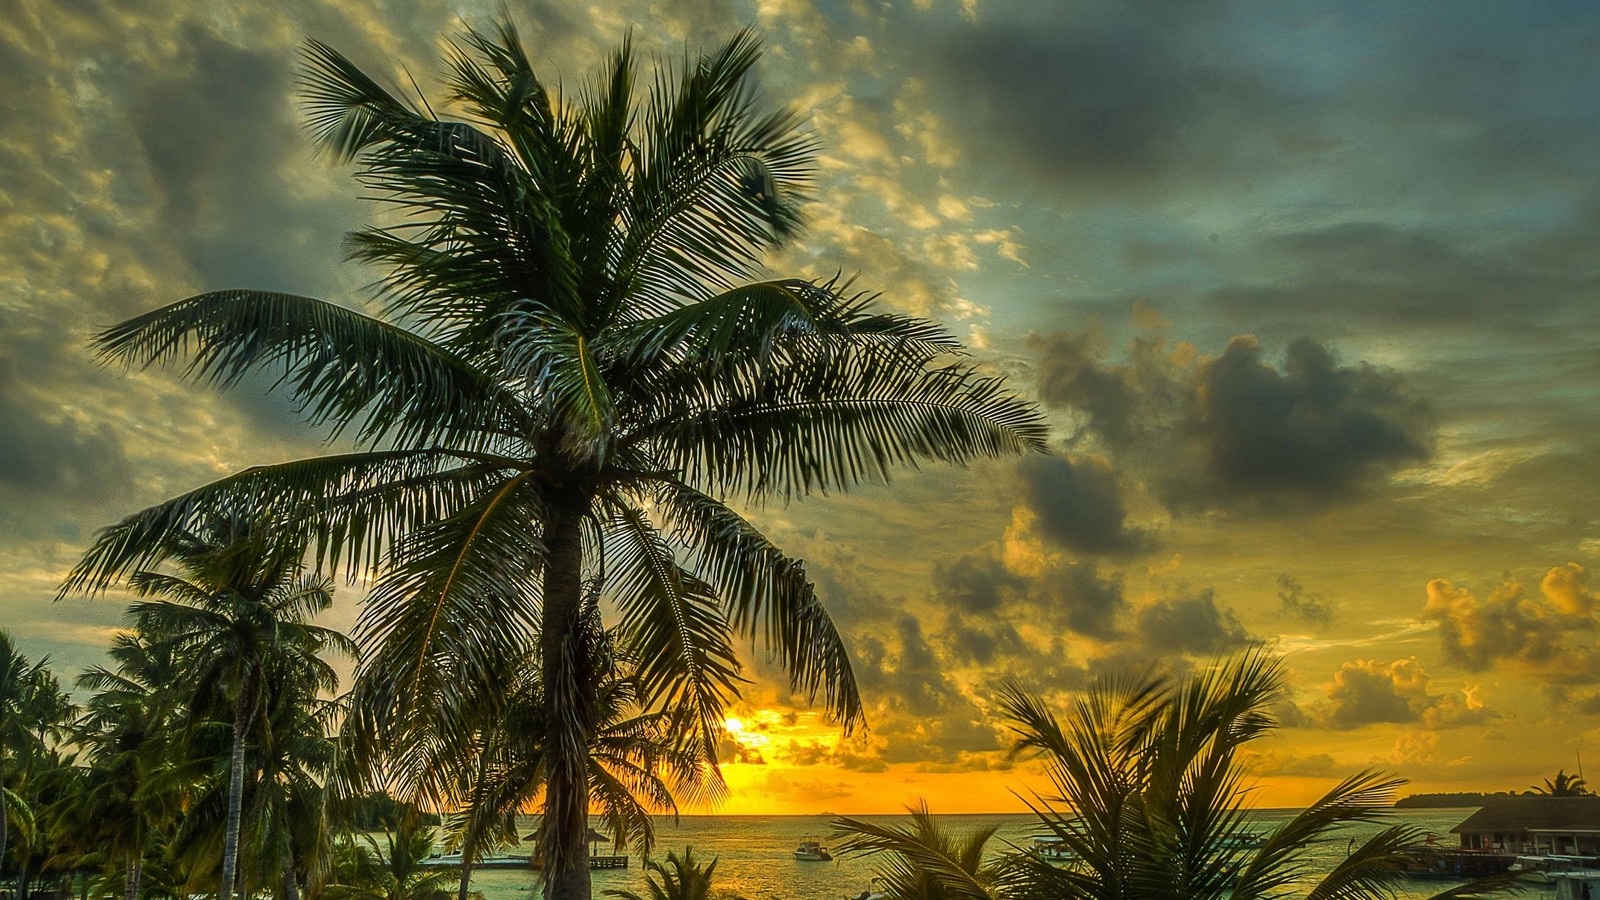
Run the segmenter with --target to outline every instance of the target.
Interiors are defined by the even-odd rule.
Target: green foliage
[[[681,857],[674,851],[669,851],[664,861],[646,860],[646,886],[644,894],[629,890],[607,889],[603,894],[627,900],[739,900],[739,898],[714,889],[714,875],[718,860],[714,858],[703,864],[695,860],[692,848],[686,846]]]
[[[1284,688],[1281,660],[1253,650],[1181,681],[1155,676],[1104,680],[1071,702],[1061,717],[1041,698],[1013,684],[1003,688],[998,704],[1016,735],[1014,754],[1042,759],[1055,793],[1034,800],[1042,831],[1074,854],[1071,864],[1057,865],[1035,853],[1014,851],[984,865],[981,850],[941,833],[921,809],[914,812],[912,829],[888,828],[851,820],[836,823],[850,835],[846,851],[889,854],[884,875],[894,897],[999,900],[1051,897],[1091,900],[1202,900],[1206,898],[1389,898],[1400,878],[1400,863],[1419,846],[1422,834],[1412,826],[1389,825],[1359,844],[1329,873],[1313,872],[1305,850],[1335,839],[1350,825],[1380,822],[1401,780],[1366,771],[1347,778],[1252,848],[1228,837],[1248,829],[1245,749],[1276,727],[1270,710]],[[1504,888],[1504,879],[1447,891],[1438,897],[1485,896]]]
[[[424,866],[434,847],[432,828],[408,816],[396,828],[385,833],[383,844],[371,834],[346,838],[339,844],[324,895],[329,900],[438,900],[446,895],[457,873],[454,867]]]

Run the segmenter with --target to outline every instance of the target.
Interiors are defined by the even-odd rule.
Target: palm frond
[[[229,388],[253,370],[274,374],[314,425],[331,424],[335,436],[354,425],[358,439],[410,448],[445,442],[464,450],[498,434],[525,432],[531,419],[512,394],[450,350],[399,327],[322,300],[272,292],[233,290],[202,294],[130,319],[97,335],[94,344],[101,357],[141,368],[187,356],[187,376]]]
[[[737,696],[739,666],[731,644],[731,633],[712,587],[680,566],[672,549],[644,516],[644,512],[619,500],[614,501],[607,534],[612,548],[608,581],[622,615],[622,631],[639,661],[637,678],[645,706],[691,709],[703,745],[712,749],[721,729],[726,699]]]
[[[343,554],[373,570],[394,540],[412,528],[453,512],[506,472],[525,470],[525,462],[427,449],[342,454],[251,468],[141,511],[102,531],[65,580],[58,596],[103,590],[135,569],[151,567],[179,552],[185,539],[222,509],[247,520],[274,521],[281,528],[311,535],[317,558],[337,567]]]
[[[1043,450],[1046,430],[1034,406],[1007,393],[1000,378],[983,376],[970,366],[953,365],[930,370],[902,365],[890,352],[854,347],[846,352],[820,354],[749,384],[711,384],[707,395],[683,397],[682,407],[634,438],[693,481],[758,500],[773,496],[788,499],[816,491],[846,489],[865,482],[887,482],[892,468],[932,461],[962,464],[976,458]]]
[[[846,646],[805,572],[803,563],[784,554],[770,539],[725,504],[675,478],[658,477],[650,497],[660,508],[667,528],[689,548],[694,569],[714,587],[735,629],[747,636],[762,639],[770,652],[775,652],[789,678],[791,688],[814,702],[821,695],[832,715],[849,731],[862,722],[862,705]]]

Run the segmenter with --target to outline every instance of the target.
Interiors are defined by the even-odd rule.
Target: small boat
[[[1559,873],[1582,870],[1600,870],[1600,857],[1548,854],[1540,855],[1519,855],[1506,871],[1516,873],[1518,880],[1548,885],[1556,883],[1552,876]]]
[[[1078,855],[1068,846],[1063,838],[1053,835],[1034,837],[1032,841],[1031,851],[1040,858],[1053,863],[1070,863],[1078,860]]]
[[[795,859],[803,861],[832,861],[832,856],[828,851],[819,841],[804,838],[793,852]]]
[[[1261,847],[1266,843],[1267,836],[1261,833],[1241,830],[1226,833],[1216,839],[1216,846],[1221,849],[1253,849]]]
[[[888,894],[880,889],[878,885],[880,879],[876,878],[869,879],[868,887],[860,893],[846,897],[846,900],[887,900]]]
[[[1551,878],[1555,888],[1555,900],[1600,900],[1600,870],[1573,870],[1571,871],[1551,873]]]

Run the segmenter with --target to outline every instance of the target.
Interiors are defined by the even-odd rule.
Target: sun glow
[[[727,731],[737,735],[743,732],[744,728],[744,722],[737,718],[727,718],[724,723],[724,727]]]

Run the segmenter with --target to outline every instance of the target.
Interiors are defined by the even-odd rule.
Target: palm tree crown
[[[764,110],[746,80],[760,53],[750,32],[638,88],[633,52],[626,43],[584,90],[564,95],[538,78],[515,28],[504,24],[491,35],[470,30],[446,57],[446,77],[461,120],[443,118],[390,92],[329,46],[308,44],[304,93],[312,132],[333,158],[355,162],[364,188],[397,211],[397,224],[351,234],[350,257],[382,268],[379,316],[305,297],[240,290],[207,293],[132,319],[98,337],[105,356],[140,366],[188,355],[191,376],[230,386],[252,369],[271,369],[312,421],[357,438],[359,451],[249,470],[138,513],[100,535],[63,590],[92,589],[169,553],[177,536],[212,509],[275,521],[312,539],[323,561],[378,573],[357,633],[367,648],[353,724],[403,752],[468,685],[498,680],[534,632],[550,729],[542,841],[552,896],[588,896],[584,845],[589,747],[596,731],[595,673],[580,636],[585,584],[599,592],[640,663],[636,681],[645,706],[682,712],[704,757],[712,760],[724,706],[740,679],[734,635],[763,638],[802,695],[821,699],[846,728],[861,720],[861,704],[844,646],[803,569],[729,504],[781,500],[887,478],[893,467],[1042,449],[1045,430],[1033,407],[955,356],[960,344],[932,322],[873,310],[872,299],[841,282],[759,278],[764,252],[796,235],[813,168],[814,143],[792,112]]]
[[[1565,797],[1587,795],[1589,791],[1583,778],[1577,775],[1569,775],[1562,768],[1553,779],[1544,779],[1543,786],[1533,786],[1532,791],[1537,794],[1560,797]]]

